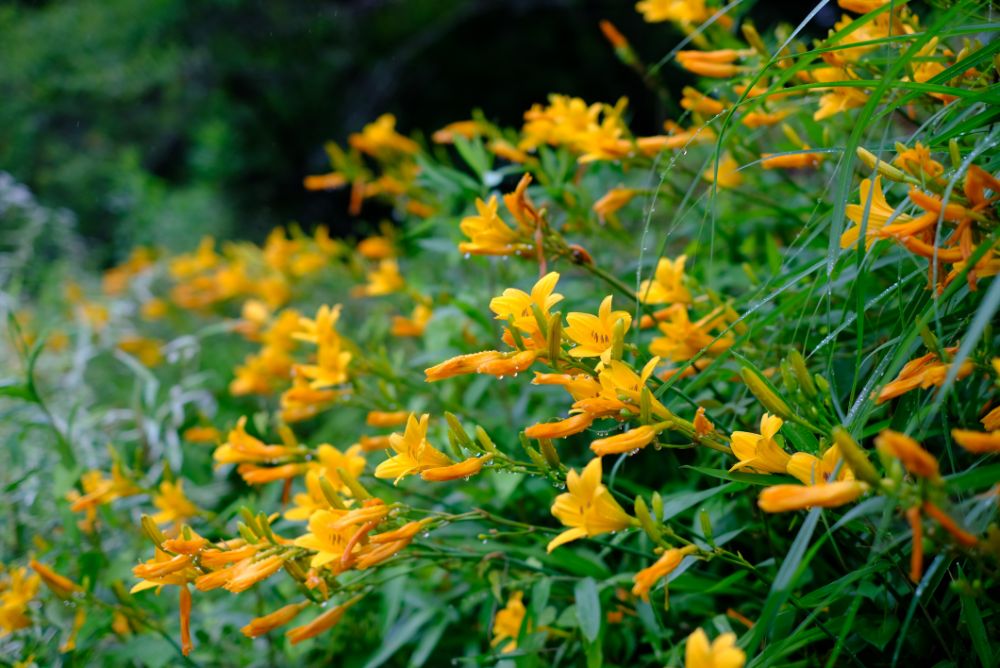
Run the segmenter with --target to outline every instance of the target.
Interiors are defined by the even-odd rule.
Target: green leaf
[[[596,583],[593,578],[587,577],[577,582],[574,588],[577,618],[581,632],[584,638],[591,643],[595,641],[600,633],[601,621],[601,604]]]

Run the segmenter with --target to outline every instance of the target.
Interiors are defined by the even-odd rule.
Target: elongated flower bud
[[[357,479],[353,474],[342,467],[338,467],[337,470],[338,475],[344,483],[351,491],[353,496],[359,500],[365,500],[373,497],[370,493]]]
[[[861,447],[843,427],[838,426],[833,429],[832,436],[846,464],[854,474],[855,478],[876,487],[881,484],[881,479],[876,470]]]
[[[663,545],[663,540],[660,530],[656,522],[653,518],[645,501],[642,496],[636,496],[634,503],[634,511],[642,529],[653,542],[658,545]]]
[[[748,388],[766,409],[771,413],[787,420],[793,417],[792,411],[788,405],[769,385],[762,377],[749,367],[742,367],[740,373],[741,377]]]
[[[862,147],[858,147],[856,153],[859,159],[870,169],[879,171],[878,173],[890,180],[900,182],[905,182],[907,178],[905,173],[886,162],[881,160],[871,152]]]
[[[797,379],[800,387],[807,396],[813,397],[817,395],[817,389],[809,372],[802,354],[797,350],[792,350],[788,356],[788,360]]]
[[[551,439],[543,438],[539,440],[540,450],[545,460],[550,467],[558,470],[561,466],[561,461]]]

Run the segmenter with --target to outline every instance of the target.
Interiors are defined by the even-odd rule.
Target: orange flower
[[[588,428],[595,418],[592,414],[584,412],[577,414],[556,422],[539,423],[525,429],[525,435],[534,439],[549,438],[547,439],[561,438],[578,433]]]
[[[929,501],[925,501],[923,505],[923,509],[926,514],[934,519],[949,533],[954,537],[959,544],[965,547],[973,547],[978,543],[978,539],[973,535],[960,528],[954,520],[941,509],[933,503]]]
[[[714,425],[706,416],[704,407],[699,406],[697,410],[693,423],[695,428],[695,431],[698,436],[703,436],[713,432],[716,429]]]
[[[482,457],[471,457],[459,463],[448,466],[438,467],[425,470],[421,472],[421,478],[426,481],[439,482],[467,478],[480,472],[484,464],[488,461],[492,459],[492,454],[488,454]]]
[[[265,616],[254,618],[240,630],[247,638],[256,638],[267,633],[276,628],[284,625],[293,620],[303,609],[309,605],[309,601],[304,601],[299,603],[289,604]]]
[[[335,607],[328,610],[306,624],[292,629],[286,632],[286,636],[293,645],[313,637],[328,630],[337,624],[349,608],[362,597],[358,596],[341,605]]]
[[[648,603],[650,590],[655,584],[675,570],[680,564],[684,557],[696,551],[697,547],[687,546],[682,548],[668,549],[663,554],[653,565],[636,573],[634,577],[634,585],[632,589],[632,596],[638,596]]]
[[[899,396],[919,387],[925,389],[943,384],[951,365],[940,361],[935,353],[929,353],[907,363],[896,378],[882,388],[877,397],[876,404],[880,404]],[[961,379],[971,374],[974,368],[973,362],[966,360],[959,369],[955,379]],[[957,350],[957,346],[945,349],[948,354],[954,354]]]
[[[939,478],[939,467],[936,458],[927,451],[916,441],[907,435],[887,429],[882,431],[875,441],[876,446],[881,454],[897,458],[909,472],[920,477],[934,479]]]
[[[616,435],[596,440],[591,443],[591,450],[598,456],[603,456],[609,454],[618,454],[640,449],[645,447],[655,439],[659,431],[655,426],[643,425]]]
[[[735,471],[747,468],[762,472],[785,473],[791,458],[774,439],[783,423],[783,419],[765,413],[762,417],[760,423],[760,433],[738,431],[731,434],[731,446],[734,454],[739,460],[729,471]]]
[[[813,168],[817,167],[824,157],[821,154],[808,152],[798,152],[800,153],[782,154],[777,154],[765,153],[761,155],[762,159],[761,163],[763,168],[768,170],[773,169],[790,169]]]
[[[981,454],[996,453],[1000,452],[1000,430],[995,430],[991,432],[981,432],[970,430],[953,429],[951,433],[956,442],[962,447],[968,451],[977,454]]]
[[[759,507],[766,512],[773,513],[793,511],[816,507],[832,508],[840,506],[855,500],[865,493],[867,486],[863,483],[853,480],[846,480],[820,485],[777,485],[766,488],[761,492],[758,502]]]
[[[593,209],[598,215],[599,220],[603,223],[605,220],[631,201],[635,196],[641,193],[641,190],[619,187],[610,190],[593,205]]]
[[[676,55],[677,62],[682,68],[705,77],[720,78],[729,78],[741,72],[743,68],[733,63],[739,59],[754,54],[753,50],[722,49],[713,51],[679,51]]]
[[[433,382],[461,375],[475,373],[478,368],[485,363],[501,358],[505,355],[499,351],[492,350],[460,355],[449,359],[425,370],[425,382]]]
[[[46,565],[34,559],[30,559],[29,565],[38,575],[51,591],[61,598],[68,598],[78,592],[82,591],[82,588],[71,580],[57,573],[52,569]]]
[[[366,421],[366,425],[377,427],[393,427],[405,423],[410,413],[407,411],[386,412],[382,411],[371,411],[367,414]]]

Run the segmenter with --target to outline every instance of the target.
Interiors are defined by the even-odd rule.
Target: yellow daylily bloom
[[[176,482],[164,481],[159,485],[159,493],[153,495],[153,503],[160,511],[152,516],[153,521],[158,524],[165,524],[172,523],[179,524],[197,515],[201,512],[198,508],[185,494],[183,488],[183,480],[178,479]]]
[[[568,325],[564,331],[567,337],[579,345],[569,350],[569,354],[574,357],[601,357],[603,361],[608,361],[613,343],[614,331],[617,321],[621,320],[624,324],[624,331],[628,331],[632,318],[628,311],[612,311],[612,296],[608,295],[602,302],[597,316],[587,313],[571,312],[565,317]]]
[[[867,221],[865,231],[865,246],[866,250],[870,249],[871,245],[880,238],[879,234],[882,228],[887,225],[895,210],[886,200],[881,183],[881,175],[876,175],[873,186],[871,179],[865,179],[861,182],[859,204],[850,204],[845,207],[845,215],[853,222],[854,226],[844,231],[840,239],[841,248],[848,248],[854,246],[859,239],[867,208]],[[903,223],[913,219],[908,215],[902,214],[895,218],[894,222]]]
[[[478,215],[465,217],[460,224],[461,231],[469,238],[468,242],[459,243],[459,252],[477,255],[510,255],[527,250],[531,247],[524,242],[518,231],[509,227],[498,214],[498,200],[494,194],[487,203],[478,198],[475,203]]]
[[[666,258],[659,258],[653,279],[648,279],[641,282],[637,295],[642,302],[648,304],[678,303],[687,304],[691,303],[691,294],[683,284],[684,276],[684,266],[687,259],[686,255],[682,255],[673,260]]]
[[[501,296],[495,297],[490,301],[489,308],[494,313],[497,320],[508,321],[513,320],[513,326],[531,335],[539,330],[532,307],[537,306],[544,318],[548,319],[550,308],[563,299],[563,295],[553,292],[560,277],[557,272],[550,272],[538,280],[532,288],[530,294],[518,289],[512,288],[505,289]]]
[[[838,446],[834,445],[826,450],[821,459],[807,453],[797,452],[792,454],[785,471],[807,485],[824,484],[832,481],[833,473],[839,464],[840,468],[835,480],[854,480],[854,474],[846,462],[841,463],[842,459]]]
[[[360,151],[375,156],[389,152],[395,152],[407,154],[413,154],[419,152],[419,145],[414,141],[401,135],[395,130],[396,120],[395,116],[391,114],[384,114],[375,121],[365,126],[360,133],[355,133],[349,136],[350,145]]]
[[[745,652],[736,645],[736,635],[730,632],[721,634],[710,644],[706,633],[700,627],[688,637],[685,653],[685,668],[743,668],[746,660]]]
[[[695,322],[691,322],[686,304],[679,303],[665,309],[663,322],[658,323],[658,327],[663,336],[654,339],[650,344],[650,352],[676,362],[686,362],[703,350],[708,354],[714,356],[728,349],[733,344],[733,339],[730,335],[716,336],[710,333],[712,329],[724,324],[725,313],[717,309]]]
[[[517,649],[517,641],[526,613],[526,609],[523,602],[523,592],[518,591],[511,594],[504,608],[497,611],[493,626],[493,637],[490,645],[494,647],[504,645],[499,649],[503,653],[507,653]]]
[[[766,413],[761,417],[760,428],[760,433],[738,431],[733,433],[731,437],[731,445],[734,455],[740,460],[731,467],[729,471],[736,471],[748,468],[759,472],[778,473],[785,473],[791,458],[773,438],[784,423],[781,418]]]
[[[317,552],[312,558],[310,564],[311,568],[321,568],[341,559],[345,552],[356,547],[351,543],[351,539],[357,532],[359,527],[355,524],[337,524],[343,516],[345,511],[325,510],[320,510],[313,513],[309,519],[308,526],[309,532],[294,540],[294,546],[305,548]],[[339,564],[335,564],[332,569],[336,570]]]
[[[404,477],[437,467],[447,467],[455,464],[452,460],[429,443],[426,437],[430,416],[424,413],[419,420],[412,413],[408,419],[404,434],[395,433],[390,436],[390,445],[397,454],[378,465],[374,473],[377,478],[394,479],[394,484]]]
[[[740,165],[730,154],[726,153],[718,164],[717,169],[715,164],[711,165],[702,175],[704,179],[710,183],[715,183],[718,188],[735,188],[742,184],[743,180],[743,176],[739,171]]]
[[[548,553],[564,544],[587,536],[591,537],[628,528],[634,524],[635,520],[625,512],[607,488],[601,483],[602,473],[602,458],[594,458],[579,475],[575,470],[571,470],[567,477],[568,492],[558,496],[551,509],[552,514],[568,529],[549,542],[547,549]]]

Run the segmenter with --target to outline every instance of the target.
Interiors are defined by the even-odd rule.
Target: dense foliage
[[[968,1],[924,9],[882,0],[839,0],[844,17],[819,41],[784,23],[763,35],[732,5],[690,0],[644,0],[635,7],[646,22],[685,33],[684,42],[648,66],[615,24],[600,24],[615,55],[670,117],[655,134],[634,130],[626,98],[605,104],[557,93],[529,108],[516,129],[490,121],[489,109],[422,135],[402,135],[392,114],[381,115],[340,144],[327,144],[331,170],[304,177],[304,192],[340,192],[351,216],[391,210],[393,222],[360,239],[339,239],[325,228],[276,227],[262,244],[185,238],[184,252],[144,245],[98,278],[58,260],[78,252],[66,214],[46,209],[10,177],[0,181],[0,213],[16,233],[4,238],[3,307],[8,313],[0,402],[0,517],[0,660],[13,665],[380,665],[795,666],[996,665],[998,658],[1000,371],[995,324],[1000,301],[997,53],[990,4]],[[699,83],[674,96],[661,75],[674,62]]]

